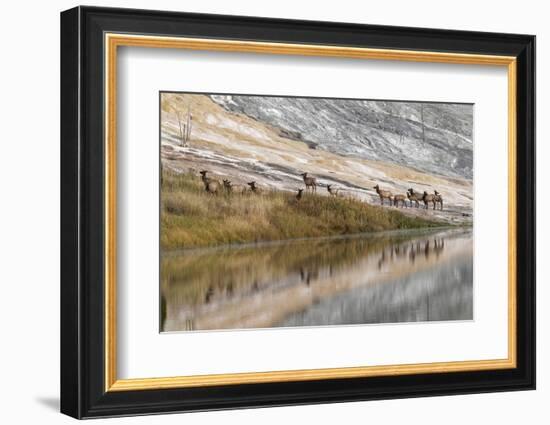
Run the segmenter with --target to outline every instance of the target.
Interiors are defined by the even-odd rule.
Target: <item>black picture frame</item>
[[[535,37],[531,35],[474,32],[229,16],[123,9],[77,7],[61,13],[61,412],[76,418],[81,418],[306,404],[535,389]],[[104,209],[105,155],[103,142],[104,130],[104,32],[131,33],[287,43],[295,43],[513,56],[517,59],[517,368],[512,369],[288,382],[111,392],[105,392],[104,291]]]

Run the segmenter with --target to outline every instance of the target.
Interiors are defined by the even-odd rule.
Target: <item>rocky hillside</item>
[[[229,111],[242,114],[280,129],[281,135],[305,143],[311,148],[325,150],[342,155],[397,163],[423,171],[453,177],[472,178],[473,156],[472,134],[473,128],[473,105],[382,101],[256,96],[242,96],[212,95],[212,99]]]

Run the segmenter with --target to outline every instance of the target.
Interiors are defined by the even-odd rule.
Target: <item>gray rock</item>
[[[212,95],[212,100],[229,111],[242,114],[275,127],[281,136],[306,143],[312,149],[321,149],[342,155],[393,162],[425,172],[443,175],[449,177],[473,178],[473,105],[455,104],[337,99],[254,96]]]

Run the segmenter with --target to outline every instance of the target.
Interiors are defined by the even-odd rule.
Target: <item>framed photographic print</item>
[[[535,36],[119,9],[79,7],[61,13],[61,183],[62,201],[61,354],[61,412],[81,418],[531,389],[535,388],[535,101]]]

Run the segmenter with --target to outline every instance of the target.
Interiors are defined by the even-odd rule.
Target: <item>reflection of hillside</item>
[[[165,300],[167,318],[171,320],[170,330],[178,330],[176,322],[185,328],[208,329],[214,328],[249,327],[239,322],[245,315],[250,326],[269,326],[270,321],[282,319],[284,315],[303,308],[317,299],[377,280],[428,267],[444,259],[449,246],[449,258],[471,247],[469,236],[461,237],[464,231],[429,232],[424,236],[408,233],[350,238],[306,240],[272,244],[190,251],[162,257],[162,295]],[[266,313],[259,314],[257,309],[269,312],[269,318],[264,317]]]
[[[473,264],[471,255],[438,264],[432,268],[398,278],[389,282],[376,283],[362,287],[325,299],[305,310],[294,314],[276,325],[280,326],[297,326],[408,322],[454,320],[471,320],[473,316],[473,285],[472,280]]]

